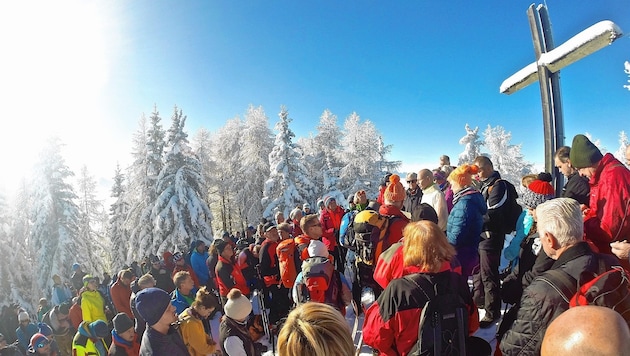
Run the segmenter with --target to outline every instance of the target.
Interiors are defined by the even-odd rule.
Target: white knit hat
[[[327,248],[324,243],[318,240],[311,240],[307,249],[309,256],[312,257],[318,256],[319,257],[328,257],[329,253]]]
[[[227,297],[228,301],[226,303],[224,307],[225,315],[235,320],[240,321],[246,320],[252,310],[252,304],[246,296],[242,295],[241,291],[235,288],[234,288],[228,293]]]

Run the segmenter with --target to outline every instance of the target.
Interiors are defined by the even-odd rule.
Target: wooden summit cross
[[[533,3],[527,10],[528,17],[534,48],[536,61],[528,65],[508,78],[501,84],[500,93],[511,94],[538,80],[540,87],[543,116],[543,123],[545,147],[545,171],[552,173],[554,177],[554,187],[557,195],[561,191],[562,185],[554,166],[553,155],[558,148],[564,145],[564,132],[560,91],[559,73],[560,69],[589,55],[610,44],[615,40],[622,36],[622,31],[617,25],[610,21],[602,21],[586,29],[556,48],[553,43],[550,20],[546,6],[542,4],[535,8]]]

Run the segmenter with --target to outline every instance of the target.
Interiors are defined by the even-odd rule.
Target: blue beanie
[[[162,289],[153,287],[144,289],[137,294],[135,302],[136,304],[136,308],[141,317],[146,321],[149,326],[156,324],[160,319],[169,306],[171,298],[169,294]]]
[[[100,338],[104,338],[108,336],[109,334],[109,329],[107,323],[102,320],[97,320],[91,323],[90,323],[88,327],[91,335],[94,337]]]

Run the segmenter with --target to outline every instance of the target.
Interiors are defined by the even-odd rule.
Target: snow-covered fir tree
[[[315,187],[315,196],[319,197],[330,196],[334,198],[341,206],[346,206],[346,199],[343,192],[343,187],[338,186],[341,184],[339,176],[343,165],[341,161],[341,132],[337,123],[337,116],[333,114],[327,109],[322,113],[317,129],[317,133],[313,138],[312,142],[311,157],[304,160],[312,165],[307,171]]]
[[[5,246],[10,248],[4,260],[10,267],[10,272],[8,275],[8,282],[11,287],[8,291],[10,295],[10,300],[16,302],[32,311],[39,298],[47,295],[48,291],[42,291],[34,282],[33,256],[34,252],[30,247],[32,243],[30,238],[31,228],[32,197],[31,188],[31,184],[24,179],[20,184],[18,191],[11,205],[12,207],[10,219],[10,232],[8,236],[8,241]]]
[[[464,151],[459,155],[458,160],[458,166],[464,164],[471,164],[477,156],[481,154],[480,148],[482,144],[478,132],[480,127],[475,127],[475,129],[471,129],[469,125],[465,124],[466,135],[462,137],[459,141],[459,145],[464,145]]]
[[[5,194],[0,191],[0,254],[5,257],[0,260],[0,301],[11,301],[11,291],[12,287],[10,277],[11,271],[13,270],[11,263],[13,259],[14,252],[12,250],[13,246],[10,240],[10,213]]]
[[[378,194],[379,184],[384,172],[380,170],[380,154],[378,150],[379,135],[374,126],[370,121],[361,122],[360,117],[355,111],[348,116],[344,122],[343,136],[341,141],[343,166],[340,174],[341,186],[345,188],[344,195],[352,194],[361,189],[365,190],[369,199],[376,199]]]
[[[495,170],[499,172],[502,178],[512,183],[516,187],[520,186],[521,178],[525,175],[532,173],[532,164],[524,160],[521,150],[521,145],[514,145],[510,144],[511,138],[511,133],[506,131],[502,126],[497,126],[493,128],[489,125],[483,134],[484,136],[484,142],[483,144],[487,151],[487,155],[491,160]]]
[[[376,134],[378,138],[377,150],[378,158],[377,164],[380,172],[384,171],[393,172],[398,170],[402,163],[401,161],[391,161],[386,158],[391,152],[393,145],[386,145],[381,135],[377,132]],[[372,124],[373,129],[376,131],[376,127]]]
[[[265,183],[263,196],[261,203],[264,208],[263,217],[270,219],[273,217],[275,211],[280,211],[284,213],[285,217],[288,217],[290,211],[297,206],[313,199],[314,186],[307,175],[307,169],[300,160],[300,154],[296,150],[293,141],[295,135],[289,127],[289,123],[292,121],[288,116],[288,112],[283,105],[279,114],[280,119],[274,129],[278,131],[275,139],[274,146],[269,156],[270,175]]]
[[[245,208],[243,204],[243,196],[239,194],[246,178],[240,174],[241,166],[241,139],[240,135],[243,129],[243,125],[239,118],[234,118],[227,121],[225,125],[219,129],[212,139],[212,156],[215,163],[215,170],[211,172],[210,179],[213,182],[211,200],[212,210],[218,213],[214,222],[219,231],[232,231],[237,228],[243,229],[241,224]]]
[[[264,210],[261,203],[266,179],[270,176],[269,161],[269,156],[273,147],[273,134],[269,127],[269,120],[264,111],[262,106],[255,107],[250,105],[245,115],[245,119],[241,136],[241,143],[240,158],[241,166],[239,174],[244,178],[244,182],[239,192],[239,199],[243,202],[245,209],[243,216],[245,222],[249,225],[255,225],[261,218]]]
[[[112,271],[119,271],[126,263],[127,251],[130,247],[125,227],[125,221],[128,211],[128,206],[125,200],[125,195],[124,176],[119,164],[117,164],[115,171],[110,195],[114,200],[109,209],[109,220],[107,228],[107,233],[110,239],[111,249],[111,261]]]
[[[585,132],[584,135],[600,150],[602,154],[604,154],[608,152],[606,147],[604,146],[599,138],[594,138],[589,132]]]
[[[212,240],[212,230],[211,225],[212,215],[205,199],[207,190],[200,162],[194,154],[188,143],[187,135],[184,131],[186,118],[176,106],[172,118],[172,124],[168,132],[167,148],[163,166],[157,180],[157,199],[151,211],[151,219],[154,238],[151,252],[160,254],[166,251],[173,251],[177,248],[181,250],[189,246],[192,241],[200,239],[208,242]]]
[[[625,153],[627,148],[630,144],[630,142],[627,135],[624,130],[619,133],[619,144],[620,144],[619,148],[614,154],[615,158],[616,158],[622,162],[625,163]]]
[[[79,209],[75,203],[76,195],[69,181],[74,174],[67,166],[61,152],[61,144],[58,139],[51,139],[47,144],[40,157],[40,161],[36,167],[35,176],[33,185],[34,192],[32,214],[31,242],[30,247],[33,252],[33,267],[36,287],[41,291],[49,291],[52,285],[52,275],[70,275],[71,265],[75,262],[81,263],[88,272],[93,271],[93,263],[86,254],[87,249],[83,240],[79,238]]]
[[[107,215],[104,210],[103,202],[97,198],[97,185],[94,176],[90,174],[85,164],[81,170],[77,186],[78,203],[79,213],[79,224],[78,237],[84,244],[85,251],[79,251],[79,254],[86,257],[91,263],[91,269],[86,269],[87,273],[92,273],[100,276],[105,272],[110,272],[111,263],[110,242],[106,237]]]
[[[162,168],[162,162],[165,133],[161,125],[161,119],[158,112],[155,108],[148,127],[146,120],[143,114],[139,122],[139,127],[133,137],[133,143],[132,152],[133,162],[127,175],[129,183],[125,198],[129,206],[129,211],[125,223],[125,231],[129,234],[130,244],[127,253],[127,263],[134,261],[139,261],[150,254],[153,243],[153,227],[151,221],[151,212],[157,196],[156,189],[156,181],[159,173],[154,170]]]

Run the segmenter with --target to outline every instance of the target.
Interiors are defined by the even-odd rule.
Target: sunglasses
[[[408,180],[407,182],[408,184],[412,183],[416,183],[418,181],[416,180]]]

